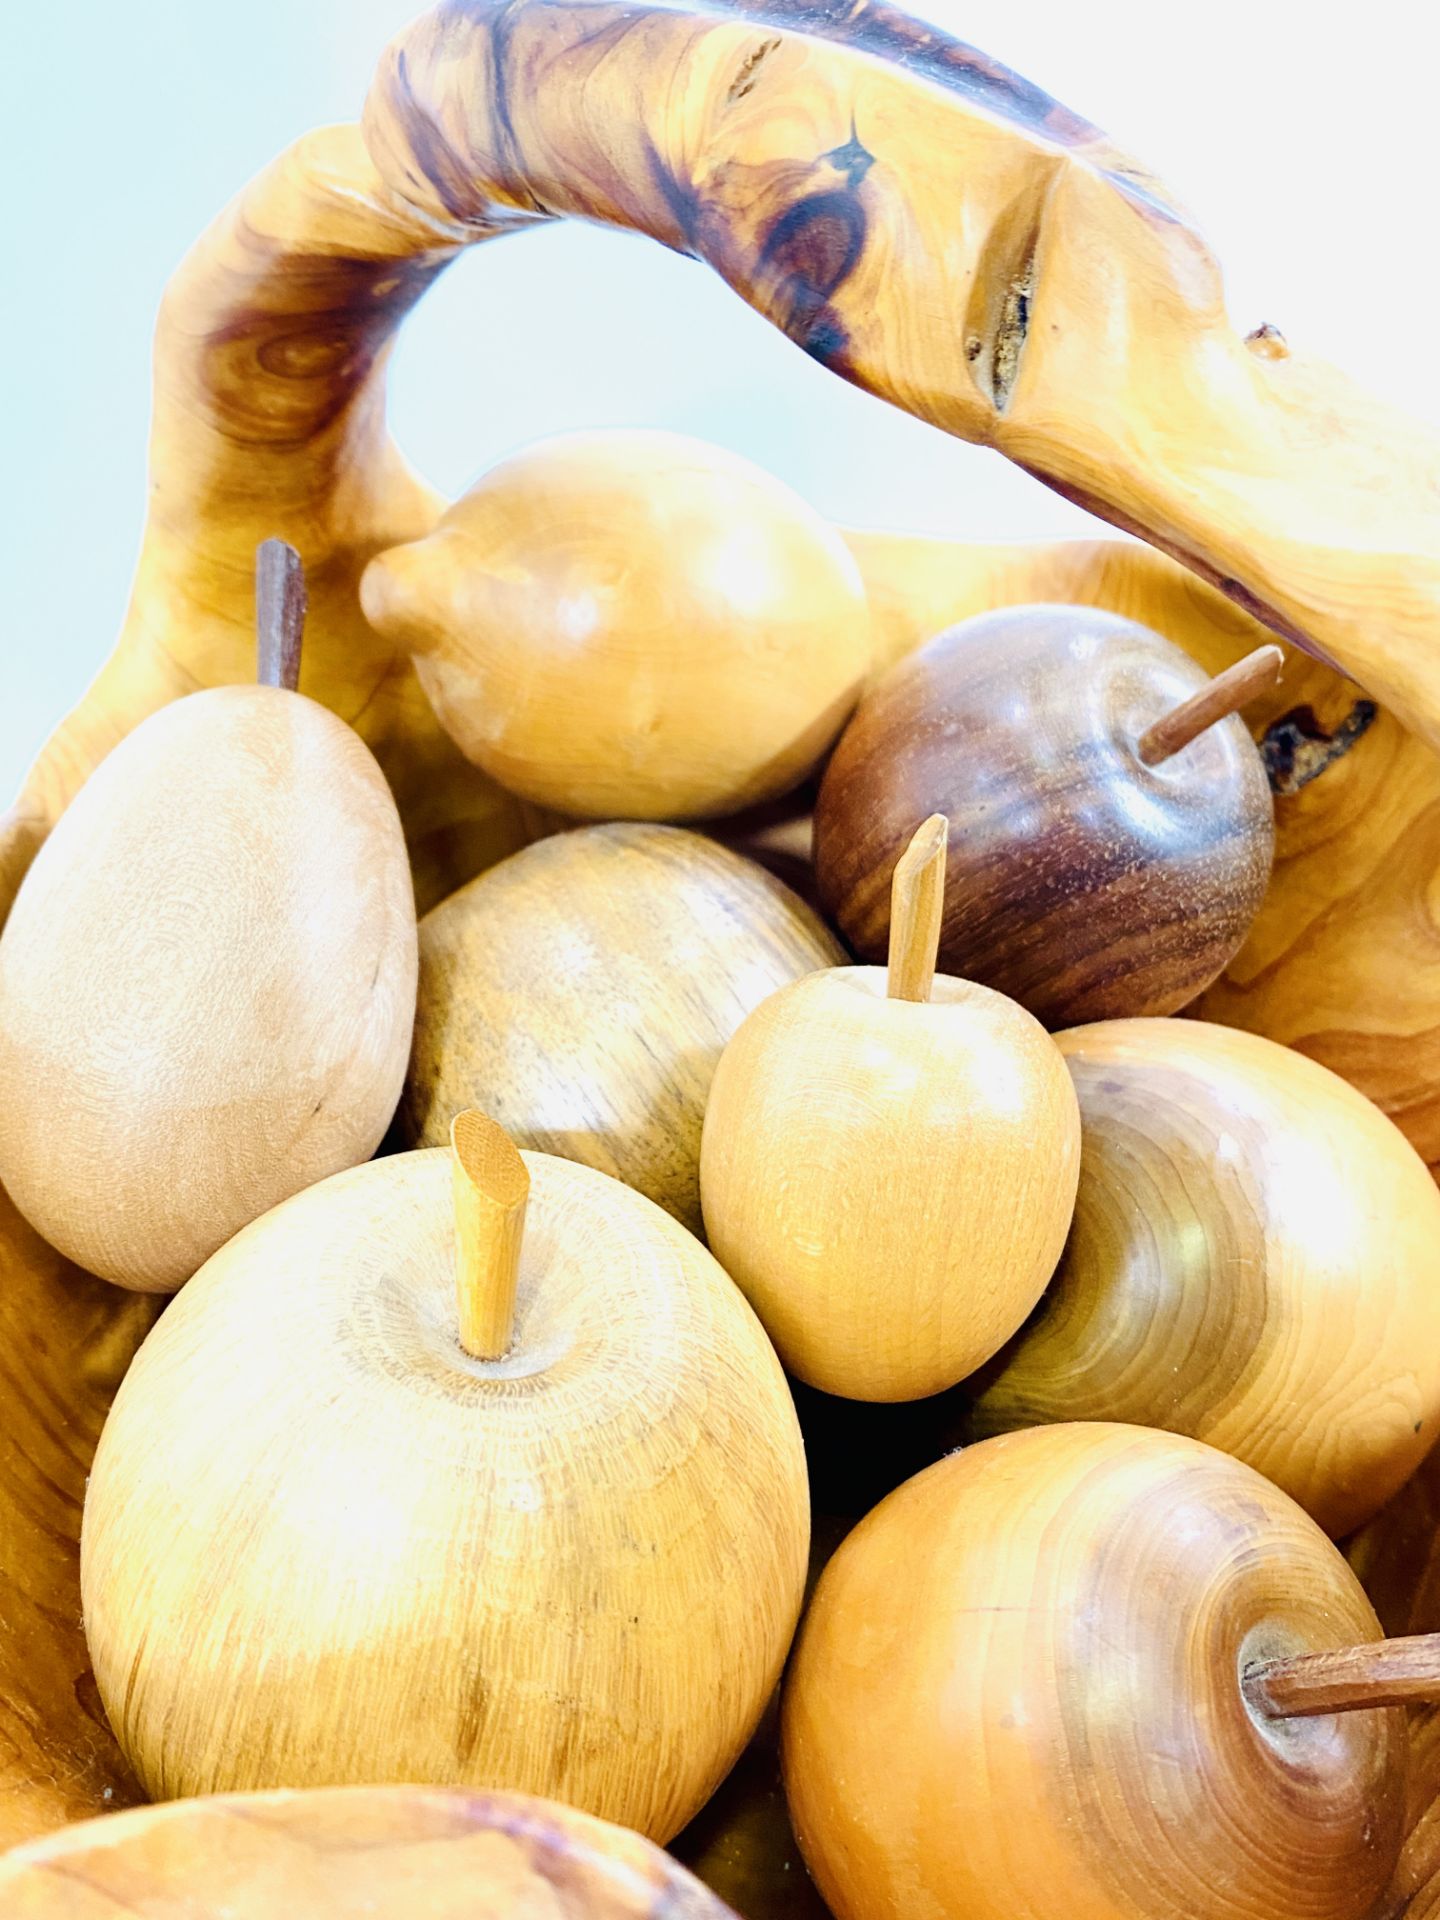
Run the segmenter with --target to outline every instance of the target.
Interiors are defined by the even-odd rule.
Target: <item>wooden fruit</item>
[[[1403,1806],[1404,1720],[1383,1705],[1440,1686],[1435,1642],[1373,1643],[1379,1623],[1346,1562],[1295,1504],[1250,1468],[1190,1439],[1099,1423],[1028,1430],[954,1453],[892,1494],[848,1538],[820,1579],[785,1686],[783,1743],[786,1789],[805,1858],[839,1920],[1007,1920],[1063,1910],[1067,1920],[1364,1920],[1396,1862]]]
[[[241,1920],[487,1920],[638,1920],[735,1920],[734,1914],[687,1873],[641,1837],[563,1806],[515,1794],[481,1794],[411,1785],[219,1796],[144,1809],[72,1827],[0,1859],[0,1892],[8,1920]]]
[[[394,801],[364,743],[331,713],[293,691],[303,607],[298,576],[277,544],[275,581],[260,580],[262,685],[208,690],[159,711],[108,755],[29,870],[0,940],[0,1175],[20,1211],[54,1245],[88,1271],[140,1291],[174,1291],[240,1227],[299,1189],[371,1155],[384,1135],[402,1085],[413,1020],[417,959],[413,893]]]
[[[690,820],[729,814],[788,792],[813,769],[848,717],[871,665],[868,606],[854,561],[840,536],[796,495],[749,462],[692,438],[657,432],[601,432],[548,439],[498,464],[446,513],[432,534],[373,559],[362,581],[362,604],[376,630],[410,649],[439,718],[469,758],[507,788],[534,802],[580,817]]]
[[[616,824],[586,828],[540,842],[460,891],[422,921],[419,1003],[411,1064],[397,1121],[405,1143],[431,1146],[445,1140],[453,1113],[471,1103],[485,1108],[523,1145],[585,1162],[628,1182],[696,1230],[700,1230],[699,1157],[704,1110],[714,1070],[726,1042],[747,1014],[775,988],[845,956],[810,910],[762,868],[700,836],[672,827]]]
[[[1053,1421],[1120,1420],[1186,1433],[1246,1460],[1296,1499],[1331,1535],[1344,1535],[1371,1516],[1413,1472],[1440,1435],[1440,1195],[1412,1148],[1371,1103],[1324,1068],[1257,1036],[1190,1020],[1106,1022],[1056,1036],[1079,1097],[1084,1147],[1073,1229],[1058,1271],[1035,1316],[986,1373],[972,1412],[972,1432],[986,1434]]]
[[[854,949],[873,961],[887,949],[890,880],[917,817],[939,810],[949,822],[950,856],[940,943],[941,967],[1010,995],[1051,1027],[1109,1016],[1173,1012],[1206,987],[1238,948],[1265,892],[1273,850],[1273,811],[1263,765],[1241,722],[1228,714],[1278,664],[1278,649],[1265,651],[1240,680],[1210,684],[1183,652],[1147,628],[1092,609],[1039,606],[1002,610],[955,627],[895,666],[865,697],[826,767],[815,812],[815,864],[820,897]]]
[[[1080,1128],[1073,1089],[1054,1043],[1025,1011],[989,989],[933,974],[945,872],[945,820],[937,815],[918,830],[895,872],[889,969],[845,968],[810,974],[763,1000],[730,1041],[717,1068],[705,1117],[700,1185],[706,1231],[717,1257],[752,1302],[790,1372],[826,1392],[867,1400],[913,1400],[952,1386],[986,1360],[1022,1324],[1054,1270],[1071,1220],[1079,1166]]]
[[[91,1475],[81,1550],[85,1621],[100,1691],[121,1744],[152,1797],[265,1787],[415,1780],[543,1792],[666,1840],[700,1807],[745,1745],[777,1680],[801,1603],[809,1531],[803,1450],[789,1390],[760,1325],[709,1253],[661,1210],[596,1171],[542,1154],[521,1158],[494,1124],[471,1114],[456,1120],[456,1149],[397,1155],[335,1177],[277,1208],[214,1258],[161,1321],[119,1393]]]

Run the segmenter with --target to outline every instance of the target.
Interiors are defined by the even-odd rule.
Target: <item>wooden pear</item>
[[[275,543],[259,572],[262,685],[205,690],[161,710],[119,744],[88,782],[29,870],[0,939],[0,1176],[23,1215],[64,1254],[99,1276],[142,1291],[174,1291],[237,1230],[291,1193],[372,1154],[384,1134],[400,1091],[413,1021],[417,957],[413,894],[398,816],[380,770],[359,738],[330,712],[295,692],[304,593],[293,553]]]
[[[1395,1865],[1403,1818],[1404,1718],[1393,1706],[1440,1692],[1440,1645],[1432,1638],[1383,1642],[1374,1612],[1345,1560],[1297,1505],[1252,1469],[1191,1439],[1120,1425],[1079,1424],[1009,1434],[949,1456],[893,1493],[850,1535],[820,1579],[786,1682],[782,1739],[787,1792],[804,1854],[837,1920],[1004,1920],[1053,1912],[1059,1888],[1068,1920],[1239,1920],[1365,1920]]]
[[[840,536],[795,494],[746,460],[688,437],[656,432],[602,432],[546,440],[500,463],[455,504],[426,539],[377,556],[362,579],[362,604],[377,631],[409,647],[438,715],[468,757],[504,786],[529,800],[580,817],[690,820],[730,814],[781,795],[807,775],[834,741],[871,665],[868,607],[854,561]]]
[[[582,1161],[627,1181],[698,1232],[700,1134],[711,1080],[725,1043],[753,1007],[778,986],[843,959],[843,951],[810,909],[761,867],[698,835],[670,826],[610,824],[558,835],[524,850],[451,897],[422,921],[419,1000],[412,1058],[397,1122],[406,1144],[431,1146],[445,1140],[451,1114],[471,1102],[491,1113],[523,1145]]]
[[[569,1920],[735,1920],[733,1913],[663,1853],[637,1835],[563,1806],[519,1795],[412,1786],[362,1787],[220,1796],[179,1802],[83,1823],[0,1858],[0,1893],[8,1920],[133,1920],[136,1915],[193,1920],[369,1920],[553,1920],[562,1910]]]
[[[744,1747],[778,1678],[801,1603],[809,1535],[803,1448],[787,1385],[758,1321],[711,1256],[662,1210],[597,1171],[546,1155],[520,1156],[495,1124],[470,1112],[455,1121],[454,1148],[398,1155],[337,1176],[284,1203],[214,1257],[148,1339],[118,1396],[94,1464],[81,1543],[85,1622],[100,1690],[122,1746],[151,1796],[382,1781],[453,1783],[545,1793],[667,1840],[703,1803]]]
[[[1033,1308],[1061,1253],[1074,1202],[1081,1144],[1078,1112],[1063,1060],[1036,1020],[1006,998],[971,982],[933,975],[945,870],[945,820],[937,816],[920,828],[895,871],[890,968],[844,968],[808,975],[761,1002],[729,1042],[715,1075],[703,1131],[701,1186],[706,1233],[719,1259],[752,1301],[790,1372],[825,1392],[874,1401],[915,1399],[954,1385],[997,1351]]]
[[[1246,1460],[1294,1497],[1331,1535],[1345,1535],[1379,1509],[1418,1466],[1440,1434],[1440,1195],[1414,1151],[1376,1107],[1326,1069],[1275,1043],[1196,1020],[1107,1022],[1056,1036],[1079,1097],[1084,1146],[1073,1228],[1058,1271],[1036,1314],[985,1375],[972,1412],[972,1431],[985,1434],[1047,1422],[1114,1419],[1187,1433]]]

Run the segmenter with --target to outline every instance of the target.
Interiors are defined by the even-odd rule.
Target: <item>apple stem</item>
[[[475,1359],[503,1359],[512,1344],[515,1300],[531,1175],[505,1130],[487,1116],[471,1108],[453,1118],[450,1133],[453,1162],[453,1201],[456,1237],[456,1280],[460,1346]]]
[[[943,907],[948,830],[947,816],[936,812],[917,829],[896,867],[892,879],[887,991],[889,998],[923,1003],[929,1001],[936,965]]]
[[[281,539],[271,537],[260,544],[256,554],[257,683],[296,692],[298,687],[303,630],[307,611],[307,597],[303,565],[297,550]]]
[[[1218,721],[1240,710],[1247,702],[1276,683],[1284,666],[1284,652],[1278,645],[1269,644],[1259,647],[1209,681],[1206,685],[1153,723],[1141,734],[1137,748],[1140,761],[1147,766],[1157,765],[1172,757]]]
[[[1242,1677],[1242,1690],[1251,1708],[1271,1718],[1303,1717],[1440,1700],[1440,1633],[1383,1640],[1342,1649],[1261,1663],[1248,1668]]]

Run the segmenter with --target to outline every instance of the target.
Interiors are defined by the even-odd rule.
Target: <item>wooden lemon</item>
[[[700,1179],[706,1231],[717,1256],[752,1301],[790,1372],[826,1392],[870,1400],[913,1400],[953,1385],[991,1357],[1025,1320],[1055,1268],[1071,1218],[1079,1166],[1080,1118],[1062,1057],[1037,1021],[1012,1001],[980,985],[933,974],[944,878],[945,821],[937,816],[920,829],[896,872],[890,969],[844,968],[810,974],[763,1001],[729,1042],[716,1072],[704,1125]]]
[[[700,1807],[744,1747],[779,1676],[801,1602],[809,1534],[803,1447],[789,1389],[758,1321],[709,1253],[662,1210],[597,1171],[545,1155],[520,1156],[493,1123],[471,1113],[456,1121],[456,1149],[396,1155],[334,1177],[272,1211],[211,1260],[145,1343],[115,1402],[91,1475],[81,1546],[85,1621],[101,1694],[121,1744],[151,1796],[383,1781],[452,1783],[544,1793],[666,1840]]]
[[[262,588],[262,666],[271,684],[208,689],[168,705],[138,725],[105,759],[60,819],[27,873],[0,939],[0,1176],[23,1215],[68,1258],[102,1277],[139,1290],[173,1291],[243,1225],[298,1190],[371,1155],[385,1132],[401,1087],[413,1021],[417,957],[413,890],[396,806],[369,749],[335,714],[295,692],[301,611],[297,561],[283,548]]]
[[[787,791],[815,767],[851,711],[871,664],[869,613],[857,566],[840,536],[789,489],[745,460],[702,442],[667,433],[628,431],[572,435],[540,442],[498,465],[454,505],[425,539],[379,554],[362,577],[362,602],[373,626],[412,649],[421,679],[443,724],[468,756],[512,792],[577,817],[691,820],[728,814]]]

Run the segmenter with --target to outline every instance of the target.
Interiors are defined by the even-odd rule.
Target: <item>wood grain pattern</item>
[[[472,487],[425,539],[378,555],[362,580],[362,603],[376,629],[414,652],[419,675],[442,721],[470,759],[514,793],[574,817],[691,820],[727,815],[785,793],[811,772],[851,711],[871,664],[868,611],[856,564],[838,534],[786,486],[734,454],[673,433],[611,431],[550,438],[500,463]]]
[[[699,1153],[706,1098],[720,1052],[748,1012],[778,986],[845,956],[811,911],[759,866],[684,829],[635,824],[585,828],[540,842],[458,892],[422,920],[419,1002],[411,1066],[396,1125],[406,1144],[433,1145],[446,1139],[454,1112],[473,1104],[499,1121],[519,1144],[582,1161],[628,1182],[696,1230],[700,1229]]]
[[[80,1272],[32,1232],[0,1189],[0,1510],[0,1850],[68,1822],[128,1804],[140,1795],[103,1717],[81,1628],[78,1540],[86,1479],[105,1413],[126,1366],[159,1311],[160,1301],[119,1291]]]
[[[1258,1662],[1243,1674],[1243,1688],[1250,1705],[1274,1719],[1322,1716],[1377,1707],[1440,1703],[1440,1635],[1426,1634],[1377,1641],[1352,1647]]]
[[[1433,1446],[1440,1421],[1440,1195],[1398,1130],[1360,1095],[1316,1064],[1259,1038],[1197,1021],[1103,1022],[1056,1037],[1079,1094],[1083,1147],[1074,1226],[1055,1280],[1033,1320],[997,1359],[974,1403],[973,1431],[988,1434],[1048,1421],[1119,1420],[1190,1434],[1246,1461],[1284,1489],[1336,1537],[1363,1523],[1393,1495]]]
[[[121,1744],[150,1795],[409,1780],[542,1792],[665,1840],[697,1811],[745,1746],[778,1679],[801,1603],[809,1539],[802,1441],[783,1374],[757,1320],[711,1256],[665,1212],[597,1171],[545,1155],[525,1156],[531,1180],[512,1348],[501,1362],[471,1360],[457,1342],[451,1153],[442,1150],[382,1158],[307,1190],[235,1238],[174,1301],[123,1383],[93,1465],[81,1548],[85,1622],[100,1692]]]
[[[736,1920],[729,1909],[658,1849],[637,1835],[562,1806],[518,1795],[400,1786],[228,1795],[149,1808],[68,1829],[0,1860],[0,1890],[8,1920],[258,1920],[351,1920],[526,1920],[594,1920]]]
[[[1252,1470],[1192,1441],[1114,1425],[1031,1429],[954,1453],[895,1492],[850,1535],[821,1578],[785,1686],[783,1741],[786,1787],[804,1854],[838,1920],[1041,1920],[1062,1888],[1066,1920],[1252,1920],[1364,1920],[1392,1870],[1401,1837],[1404,1719],[1397,1709],[1274,1723],[1250,1713],[1240,1673],[1255,1658],[1338,1648],[1377,1636],[1376,1617],[1342,1558],[1295,1504]]]
[[[1264,896],[1273,850],[1273,812],[1263,764],[1239,718],[1223,718],[1180,753],[1148,766],[1137,751],[1142,734],[1208,683],[1188,656],[1150,629],[1092,609],[1038,605],[1000,610],[949,629],[894,666],[865,695],[825,768],[815,811],[815,869],[820,896],[848,941],[863,958],[878,962],[888,946],[892,876],[917,819],[937,810],[949,821],[949,851],[940,947],[941,968],[1009,994],[1050,1027],[1101,1018],[1174,1012],[1212,981],[1239,946]]]

